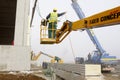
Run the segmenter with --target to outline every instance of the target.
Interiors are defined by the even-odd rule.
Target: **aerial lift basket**
[[[52,44],[56,43],[56,39],[54,38],[48,38],[48,32],[47,21],[44,19],[41,20],[40,31],[40,44]]]

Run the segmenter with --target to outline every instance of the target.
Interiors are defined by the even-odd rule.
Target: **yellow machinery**
[[[37,55],[34,54],[32,50],[31,53],[31,60],[34,61],[38,60],[39,56],[40,58],[41,53],[40,53]]]
[[[43,19],[41,20],[40,31],[40,40],[41,42],[39,43],[44,44],[52,44],[56,42],[57,41],[53,38],[48,38],[48,31],[47,24],[47,20]],[[53,28],[53,30],[54,30],[54,29]],[[52,34],[52,36],[53,36],[53,35]]]
[[[55,63],[55,62],[59,63],[63,63],[63,60],[60,58],[56,56],[52,56],[41,51],[40,51],[38,55],[35,55],[32,50],[31,55],[31,59],[32,61],[36,61],[40,56],[42,54],[51,58],[52,58],[51,61],[51,63]]]
[[[50,39],[48,38],[47,29],[48,31],[47,27],[47,24],[45,20],[41,21],[40,32],[40,43],[43,44],[50,44],[59,43],[72,31],[81,30],[79,29],[83,30],[87,28],[88,29],[103,27],[106,27],[107,26],[120,24],[120,6],[117,7],[103,12],[102,12],[86,18],[73,22],[66,20],[68,21],[64,22],[62,27],[60,28],[62,29],[56,30],[56,38],[54,39]]]

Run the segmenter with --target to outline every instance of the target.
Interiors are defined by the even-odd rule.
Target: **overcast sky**
[[[57,8],[58,10],[58,12],[62,12],[66,11],[67,13],[67,14],[59,18],[60,21],[58,25],[58,28],[60,28],[62,24],[65,20],[69,20],[75,22],[73,21],[79,20],[71,5],[71,0],[38,0],[36,11],[33,22],[33,25],[31,29],[31,47],[33,51],[37,54],[40,51],[42,51],[49,54],[54,56],[58,56],[64,60],[64,62],[74,62],[74,58],[73,54],[75,54],[75,57],[82,57],[86,58],[89,52],[91,52],[96,49],[89,37],[86,31],[81,32],[79,31],[74,31],[72,32],[59,44],[48,45],[40,44],[40,34],[39,27],[41,18],[40,15],[44,18],[48,15],[48,13],[52,11],[53,8]],[[115,25],[113,26],[105,27],[94,29],[94,32],[101,45],[105,51],[111,55],[114,55],[118,57],[116,58],[120,58],[120,25]],[[78,0],[78,2],[84,13],[86,17],[90,16],[97,13],[110,9],[115,7],[120,6],[120,0]],[[47,61],[51,60],[47,57],[43,55],[41,55],[38,62]],[[34,0],[31,0],[31,8],[33,5]]]

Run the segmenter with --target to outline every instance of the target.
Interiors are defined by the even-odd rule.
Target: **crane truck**
[[[85,17],[82,11],[76,1],[77,0],[72,0],[72,5],[75,10],[77,14],[80,19],[80,20],[73,22],[72,22],[68,20],[67,20],[64,22],[62,27],[61,28],[61,29],[56,30],[56,38],[54,39],[50,39],[46,37],[45,38],[46,33],[46,31],[45,33],[46,28],[44,28],[45,24],[45,21],[47,25],[47,23],[44,19],[41,23],[41,30],[40,32],[41,36],[40,34],[41,40],[41,44],[50,44],[59,43],[72,31],[82,30],[86,30],[90,38],[95,45],[97,50],[95,51],[90,60],[92,61],[89,61],[95,64],[96,63],[101,63],[103,66],[103,62],[105,64],[110,64],[115,63],[117,59],[116,60],[116,56],[109,56],[108,52],[107,54],[106,52],[101,46],[97,39],[92,30],[92,28],[107,27],[107,26],[120,24],[120,6],[114,8],[100,13],[94,15],[86,18]],[[111,68],[107,69],[109,68],[104,67],[103,70],[111,71]],[[43,23],[44,20],[44,25]]]

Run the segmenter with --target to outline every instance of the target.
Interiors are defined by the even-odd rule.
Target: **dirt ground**
[[[104,76],[104,80],[120,80],[120,73],[105,73],[103,74]]]
[[[115,71],[114,71],[110,73],[103,73],[104,77],[105,80],[120,80],[120,64],[116,66],[115,67]]]
[[[30,73],[26,73],[22,72],[24,73],[18,72],[0,72],[0,80],[47,80],[45,78],[35,75],[36,74],[40,75],[42,73],[37,70],[39,69],[35,70],[37,69],[34,69],[34,72]],[[120,80],[120,65],[116,66],[116,70],[115,68],[116,71],[109,73],[103,73],[103,80]],[[35,71],[36,71],[36,72],[35,73]]]
[[[22,74],[24,73],[20,74],[22,73],[14,74],[4,73],[0,73],[0,80],[46,80],[42,78],[34,75],[32,74]]]
[[[4,73],[0,73],[0,80],[45,80],[47,79],[43,79],[42,77],[37,76],[33,74],[17,73],[17,74]],[[120,80],[120,73],[103,73],[104,79],[102,80]]]

